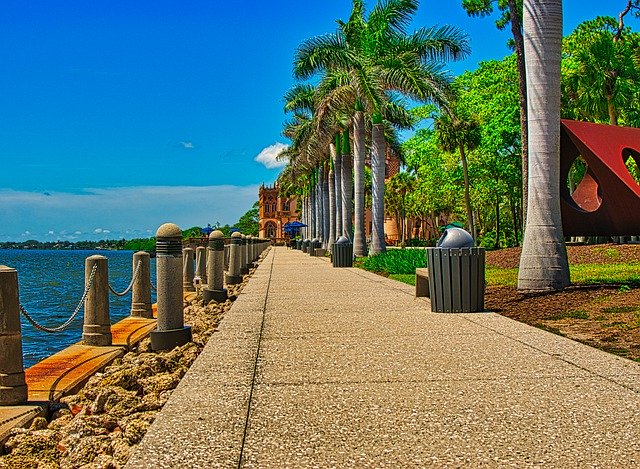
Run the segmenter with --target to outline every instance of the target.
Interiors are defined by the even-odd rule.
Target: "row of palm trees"
[[[417,0],[381,0],[367,16],[363,0],[354,0],[351,15],[347,22],[338,21],[338,29],[333,33],[307,40],[297,50],[293,74],[300,80],[315,78],[314,84],[296,84],[285,98],[287,111],[293,114],[283,132],[293,143],[282,155],[289,158],[289,165],[280,177],[281,186],[302,188],[304,219],[310,226],[309,234],[328,244],[341,234],[353,240],[355,255],[365,255],[364,228],[364,163],[366,151],[370,151],[372,212],[372,238],[370,255],[384,251],[384,169],[387,155],[399,155],[396,130],[412,126],[412,119],[401,98],[434,103],[448,114],[447,97],[450,79],[441,67],[445,60],[463,58],[469,50],[466,34],[452,27],[422,28],[409,35],[406,29],[418,5]],[[559,196],[560,72],[562,29],[562,0],[523,0],[524,43],[527,81],[529,161],[526,226],[517,287],[522,290],[557,290],[569,285],[569,271],[560,217]]]
[[[303,221],[308,225],[307,236],[317,238],[328,248],[338,236],[345,236],[354,242],[354,255],[362,256],[367,254],[365,235],[365,158],[369,155],[371,174],[371,233],[370,256],[385,251],[384,216],[384,186],[386,161],[389,157],[402,159],[397,131],[414,127],[414,119],[406,106],[406,99],[419,102],[431,102],[446,109],[451,76],[442,68],[446,61],[461,59],[469,53],[468,37],[457,28],[447,26],[423,28],[408,34],[407,28],[418,7],[418,0],[381,0],[367,13],[363,0],[353,0],[351,14],[347,22],[339,21],[335,32],[306,40],[297,48],[294,64],[294,77],[300,81],[285,96],[285,109],[291,116],[282,133],[292,141],[291,146],[280,154],[290,162],[279,178],[280,187],[291,190],[302,190]]]

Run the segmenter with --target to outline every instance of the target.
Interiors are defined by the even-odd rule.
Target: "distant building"
[[[271,187],[262,185],[259,190],[259,236],[262,238],[269,238],[275,240],[276,242],[285,240],[285,235],[283,228],[286,223],[299,219],[299,213],[297,209],[297,197],[280,197],[279,190],[277,183]]]
[[[297,220],[301,215],[297,208],[298,201],[297,197],[280,197],[277,182],[273,187],[262,185],[259,190],[259,237],[268,238],[283,242],[286,238],[283,228],[286,223]],[[384,223],[385,234],[388,242],[396,243],[399,237],[397,222],[395,217],[386,215]],[[400,162],[397,158],[388,156],[386,162],[385,181],[400,171]],[[368,241],[371,234],[371,209],[365,209],[365,235]],[[415,228],[415,221],[411,220],[410,229]]]

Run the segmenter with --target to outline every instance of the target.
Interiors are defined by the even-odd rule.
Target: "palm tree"
[[[365,110],[372,118],[373,128],[382,123],[384,104],[388,99],[388,92],[400,92],[420,101],[433,100],[443,102],[443,90],[448,84],[446,77],[434,63],[435,60],[464,57],[468,50],[466,36],[456,29],[448,27],[438,28],[422,28],[409,36],[404,32],[417,8],[418,0],[388,0],[378,3],[367,17],[363,0],[353,0],[352,12],[348,22],[338,21],[338,30],[334,33],[314,38],[304,42],[297,50],[294,68],[295,77],[306,80],[318,72],[342,71],[343,78],[338,89],[343,96],[348,88],[356,111]],[[372,168],[377,175],[373,180],[374,205],[372,209],[374,233],[372,254],[384,249],[384,208],[383,204],[384,182],[385,140],[380,137],[382,128],[378,127],[375,131],[372,159],[377,168]],[[363,148],[361,126],[357,123],[358,131],[353,131],[356,165],[357,197],[360,197],[361,168],[359,163]],[[364,216],[364,205],[358,202],[355,222],[359,239]],[[354,121],[362,118],[355,112]]]
[[[620,116],[624,122],[627,113],[625,110],[637,108],[637,84],[640,79],[640,69],[634,61],[634,52],[640,48],[640,34],[631,32],[630,28],[620,28],[617,20],[611,17],[599,17],[594,20],[584,22],[578,26],[574,32],[563,40],[563,78],[565,90],[570,105],[574,105],[577,116],[590,120],[603,122],[608,120],[611,125],[617,125]]]
[[[525,0],[523,15],[525,35],[525,53],[527,69],[529,135],[529,185],[527,219],[518,279],[518,290],[533,291],[558,290],[570,285],[568,262],[561,222],[559,188],[560,134],[560,71],[562,32],[562,0]]]
[[[468,172],[468,163],[466,151],[475,149],[481,142],[480,127],[477,121],[470,117],[460,117],[456,115],[450,109],[448,112],[441,114],[435,121],[435,131],[441,148],[446,152],[453,153],[457,150],[459,153],[463,172],[464,182],[464,193],[468,224],[468,228],[474,239],[477,239],[476,226],[474,218],[470,195],[470,184]]]

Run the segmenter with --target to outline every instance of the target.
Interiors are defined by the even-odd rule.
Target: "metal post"
[[[207,273],[209,279],[209,283],[203,292],[203,303],[207,304],[212,300],[221,303],[228,299],[227,290],[223,288],[224,278],[224,235],[220,230],[215,230],[209,236],[208,258]]]
[[[4,406],[25,404],[27,400],[27,389],[23,365],[22,342],[19,303],[18,277],[15,269],[0,264],[0,405]]]
[[[157,298],[158,307],[157,318],[157,329],[151,333],[151,343],[153,351],[162,350],[167,350],[189,343],[192,338],[191,327],[184,325],[182,271],[183,273],[182,250],[182,234],[180,228],[172,223],[166,223],[157,229],[156,238]]]
[[[184,291],[191,292],[195,291],[195,287],[193,283],[195,270],[194,267],[194,252],[192,248],[187,247],[182,250],[183,260],[183,287]]]
[[[249,273],[249,256],[248,252],[249,244],[249,235],[243,235],[241,239],[242,239],[242,257],[240,274],[245,275]]]
[[[226,278],[227,285],[240,284],[243,279],[240,272],[241,266],[241,253],[242,247],[240,243],[242,235],[238,232],[234,232],[231,237],[230,244],[230,250],[229,271]]]
[[[132,291],[132,295],[131,316],[136,317],[153,318],[151,299],[150,261],[150,254],[141,250],[133,255],[133,273],[138,272],[133,284]]]
[[[196,247],[196,276],[200,278],[201,284],[206,284],[208,280],[207,273],[207,248],[202,246]]]
[[[97,255],[89,256],[85,261],[85,286],[91,284],[85,300],[84,310],[83,341],[86,345],[99,346],[108,346],[112,344],[111,326],[109,313],[108,260],[105,256]],[[96,269],[91,281],[94,264]]]

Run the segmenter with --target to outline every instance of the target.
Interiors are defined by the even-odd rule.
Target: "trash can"
[[[332,246],[332,261],[333,267],[353,267],[353,245],[346,236],[341,236]]]
[[[310,241],[308,252],[310,256],[315,256],[315,249],[319,247],[320,247],[320,243],[318,239],[316,238],[315,238]]]
[[[302,250],[304,253],[308,253],[309,246],[310,242],[310,240],[306,239],[302,241]]]
[[[427,248],[427,257],[431,311],[436,312],[479,312],[484,311],[485,269],[485,249],[473,247],[473,239],[469,233],[457,227],[452,227],[446,229],[435,248]]]

